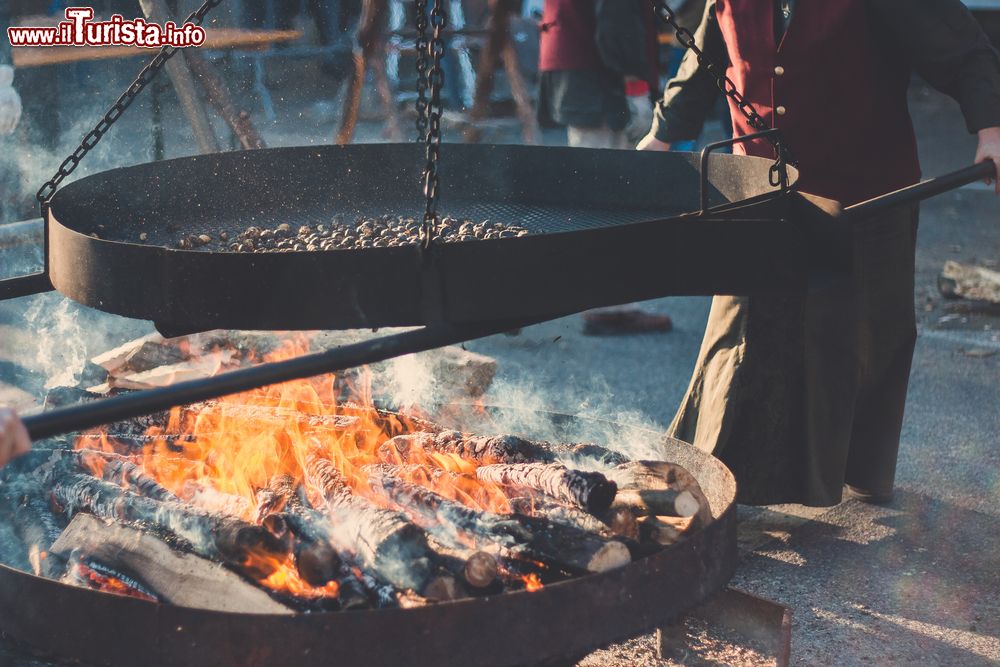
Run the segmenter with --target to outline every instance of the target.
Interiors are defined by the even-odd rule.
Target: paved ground
[[[919,242],[917,303],[920,330],[900,458],[897,499],[886,509],[850,502],[824,511],[799,507],[741,508],[743,560],[734,584],[788,605],[794,610],[793,662],[803,665],[980,665],[1000,663],[1000,476],[1000,320],[957,315],[938,299],[934,281],[944,259],[1000,261],[1000,204],[981,189],[971,188],[942,197],[925,207]],[[707,300],[687,298],[656,301],[647,307],[672,315],[676,329],[669,335],[603,339],[582,337],[578,317],[530,328],[517,337],[497,337],[471,345],[499,359],[502,371],[490,396],[494,402],[614,418],[661,428],[669,421],[687,383],[707,312]],[[74,320],[75,310],[52,299],[0,305],[0,379],[35,369],[44,375],[53,372],[52,357],[31,352],[40,348],[62,355],[62,368],[115,339],[131,336],[135,327],[91,316]],[[973,152],[972,142],[962,131],[954,105],[919,87],[914,90],[914,107],[926,173],[935,174],[964,165]],[[331,104],[309,105],[293,100],[302,114],[287,114],[263,131],[272,145],[327,141],[332,132]],[[762,657],[703,628],[691,628],[697,643],[685,664],[758,664]],[[589,657],[585,665],[668,665],[655,657],[652,638],[646,637]],[[145,160],[143,151],[126,152],[114,137],[98,165],[120,157],[129,162]],[[171,153],[187,152],[181,127],[172,127],[168,136]],[[377,138],[378,123],[365,123],[361,138]],[[0,663],[29,664],[19,657],[4,657],[0,648]],[[280,101],[291,86],[275,88]]]

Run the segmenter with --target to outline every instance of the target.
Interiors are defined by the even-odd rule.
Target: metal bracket
[[[790,661],[791,645],[791,609],[785,605],[729,587],[691,612],[687,617],[701,620],[726,630],[730,630],[742,639],[756,642],[774,659],[778,667],[787,667]],[[657,630],[657,648],[660,658],[683,658],[689,651],[683,619],[678,619],[677,623]]]
[[[699,215],[704,216],[709,212],[708,175],[709,155],[720,149],[762,138],[774,137],[777,144],[781,141],[781,131],[778,127],[767,130],[708,144],[701,150],[700,165],[700,210]],[[788,189],[787,169],[783,160],[775,164],[778,171],[779,181],[774,187],[780,187],[782,193]]]
[[[49,277],[49,241],[48,208],[46,205],[42,222],[43,232],[43,272],[0,280],[0,301],[39,294],[54,290]]]

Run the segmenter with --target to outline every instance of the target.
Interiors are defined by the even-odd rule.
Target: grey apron
[[[820,507],[839,503],[844,483],[878,492],[892,490],[904,406],[916,334],[914,308],[914,264],[917,218],[917,207],[908,207],[865,223],[854,245],[855,266],[850,279],[813,287],[806,293],[792,296],[715,297],[690,387],[668,432],[720,458],[735,472],[739,485],[738,501],[748,504],[798,503]]]

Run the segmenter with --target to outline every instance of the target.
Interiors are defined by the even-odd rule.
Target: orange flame
[[[152,438],[139,453],[129,450],[104,432],[78,440],[77,448],[129,454],[140,469],[178,497],[208,511],[228,513],[250,523],[256,520],[262,491],[276,477],[287,474],[304,486],[308,498],[318,507],[318,489],[310,488],[305,473],[306,454],[318,452],[338,468],[356,493],[386,507],[385,501],[369,489],[362,467],[370,464],[403,462],[380,457],[380,447],[392,437],[418,430],[408,417],[374,410],[370,373],[364,371],[353,384],[334,375],[292,381],[170,411],[166,424],[149,428],[146,434]],[[475,476],[477,462],[454,455],[410,449],[404,479],[422,485],[447,498],[479,510],[501,513],[511,513],[510,503],[499,486],[478,481]],[[282,560],[256,552],[247,564],[252,570],[271,573],[259,582],[270,589],[306,598],[337,596],[337,582],[314,588],[301,579],[292,557]],[[309,352],[309,339],[299,336],[284,341],[278,348],[262,357],[264,361],[281,361]],[[107,459],[99,456],[83,457],[95,476],[101,474]],[[354,403],[340,402],[346,388]],[[542,583],[536,579],[525,580],[530,589]]]

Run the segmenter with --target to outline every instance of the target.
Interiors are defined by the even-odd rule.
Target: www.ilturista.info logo
[[[149,48],[201,46],[205,40],[206,34],[203,28],[192,23],[186,23],[180,26],[171,21],[161,25],[139,18],[128,20],[116,14],[106,21],[93,21],[94,9],[87,7],[71,7],[64,10],[66,19],[55,26],[33,26],[11,27],[7,29],[9,42],[13,47],[30,46],[132,46]]]

